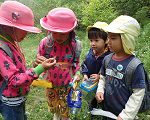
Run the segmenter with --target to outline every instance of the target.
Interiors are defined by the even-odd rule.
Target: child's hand
[[[74,76],[73,79],[73,85],[72,87],[75,91],[76,87],[77,89],[78,83],[80,80],[80,76],[78,74]]]
[[[100,77],[100,75],[98,74],[93,74],[89,76],[91,77],[89,78],[95,79],[93,81],[94,83],[98,81],[99,81]]]
[[[124,120],[119,116],[118,115],[117,120]]]
[[[36,57],[36,61],[34,63],[34,67],[38,65],[39,64],[40,64],[46,60],[46,59],[48,59],[43,56],[40,56],[39,53]]]
[[[95,96],[96,99],[98,103],[102,102],[104,99],[104,94],[101,92],[97,92]]]
[[[82,82],[83,81],[84,81],[88,80],[88,76],[86,75],[84,75],[83,78]]]
[[[76,80],[78,83],[80,80],[80,74],[79,76],[78,74],[73,77],[77,79]]]
[[[48,58],[50,59],[46,59],[43,63],[42,61],[42,67],[46,70],[52,67],[56,64],[56,59],[54,58]]]

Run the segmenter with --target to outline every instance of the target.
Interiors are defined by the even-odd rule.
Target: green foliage
[[[134,16],[141,24],[142,26],[148,24],[150,21],[150,7],[146,6],[143,7],[136,12]]]
[[[82,24],[86,26],[90,25],[98,21],[110,22],[111,21],[116,17],[117,13],[117,11],[116,13],[110,4],[110,0],[89,0],[89,3],[86,4],[82,10],[82,14],[83,16],[81,20],[82,20]]]
[[[150,1],[148,0],[111,0],[111,2],[112,6],[116,9],[115,10],[119,12],[119,14],[125,14],[131,16],[132,16],[138,20],[141,24],[142,27],[143,25],[148,23],[150,20]]]
[[[28,96],[26,103],[26,111],[28,118],[28,120],[52,120],[52,114],[48,111],[48,107],[47,102],[45,95],[45,91],[44,88],[36,87],[31,87],[31,91],[29,95]]]
[[[120,14],[126,14],[131,16],[135,15],[136,12],[141,8],[145,6],[150,6],[150,1],[148,0],[111,0],[112,7],[113,5],[115,9],[116,7],[116,9],[119,13]]]
[[[137,52],[137,56],[140,57],[141,61],[143,62],[145,67],[149,72],[150,74],[150,61],[149,63],[150,55],[150,45],[149,47],[150,43],[150,33],[149,35],[150,27],[150,23],[148,24],[146,24],[142,30],[141,28],[141,34],[137,42],[136,47]]]
[[[80,63],[84,60],[85,56],[87,53],[90,47],[88,38],[87,37],[87,33],[85,31],[87,30],[84,30],[84,32],[82,31],[77,31],[77,35],[78,35],[80,40],[82,43],[82,50],[80,58]]]

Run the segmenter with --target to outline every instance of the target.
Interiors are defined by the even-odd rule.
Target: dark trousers
[[[27,120],[27,117],[25,113],[25,102],[24,102],[17,106],[11,106],[5,105],[1,100],[0,102],[0,112],[2,115],[4,119],[5,120]]]

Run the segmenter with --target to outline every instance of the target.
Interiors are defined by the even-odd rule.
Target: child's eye
[[[117,39],[115,37],[111,37],[110,39]]]
[[[90,40],[91,43],[92,41],[92,39],[88,39]]]
[[[108,37],[108,39],[117,39],[114,37]]]
[[[95,41],[97,42],[100,41],[96,39]]]

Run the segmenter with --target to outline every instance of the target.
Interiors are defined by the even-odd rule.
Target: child
[[[134,75],[132,79],[131,86],[127,86],[125,79],[126,76],[125,71],[127,67],[127,66],[132,59],[135,58],[134,54],[135,42],[140,32],[140,26],[138,22],[133,18],[129,16],[123,15],[122,15],[113,20],[105,30],[108,31],[108,43],[109,49],[113,52],[114,52],[110,61],[106,67],[105,63],[108,58],[108,56],[105,57],[103,63],[100,74],[102,74],[101,75],[98,86],[96,96],[97,101],[99,102],[103,101],[104,103],[104,110],[109,111],[113,113],[117,116],[117,120],[133,120],[138,112],[139,109],[144,95],[145,89],[145,82],[144,69],[142,64],[138,65],[134,73]],[[133,92],[131,93],[129,89],[131,87]]]
[[[40,22],[41,26],[47,30],[48,30],[48,36],[41,40],[40,45],[39,43],[37,58],[35,64],[35,65],[40,63],[43,59],[51,57],[55,57],[57,61],[57,63],[53,69],[47,71],[45,80],[46,79],[53,83],[53,88],[51,89],[47,89],[46,92],[46,96],[47,94],[49,108],[52,113],[54,113],[54,120],[65,120],[69,119],[69,113],[66,100],[66,97],[68,93],[69,89],[68,85],[72,80],[73,76],[79,80],[78,69],[79,71],[79,64],[80,50],[77,50],[79,46],[77,43],[74,30],[77,25],[77,19],[73,11],[67,8],[55,8],[50,11],[49,11],[48,15],[41,19]]]
[[[83,81],[88,80],[90,78],[94,79],[93,81],[95,82],[99,80],[100,76],[99,77],[99,73],[102,63],[102,59],[103,61],[104,57],[110,53],[107,48],[107,33],[102,29],[108,25],[108,24],[104,22],[96,22],[93,26],[89,26],[87,29],[88,33],[88,38],[90,41],[90,45],[91,47],[86,57],[81,66],[81,72],[83,75]],[[92,100],[89,101],[90,105],[90,111],[94,108],[98,107],[97,106],[97,102],[94,96],[95,96],[95,92]],[[89,93],[89,95],[91,96],[92,94],[93,93]]]
[[[18,42],[22,41],[23,39],[27,34],[27,32],[39,33],[40,31],[38,28],[34,27],[34,23],[33,19],[34,17],[31,9],[24,5],[16,1],[6,1],[1,4],[0,9],[0,54],[1,58],[0,63],[0,112],[5,120],[25,120],[27,119],[25,113],[25,105],[26,97],[29,91],[30,87],[31,84],[34,79],[37,79],[40,73],[56,64],[56,60],[52,58],[51,58],[44,61],[34,69],[27,69],[25,65],[25,59],[18,45]]]

